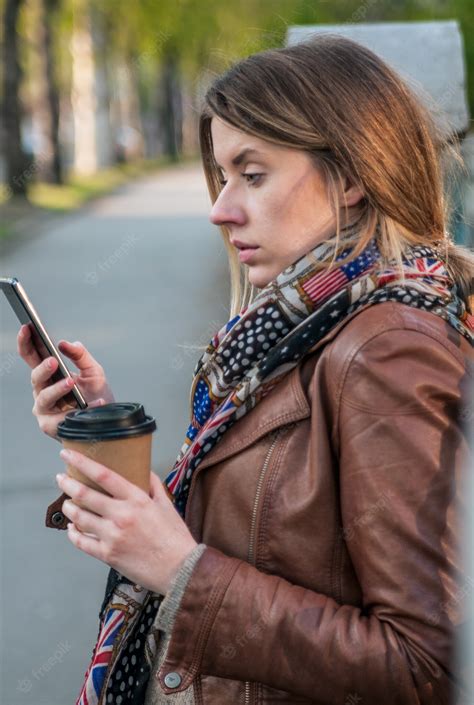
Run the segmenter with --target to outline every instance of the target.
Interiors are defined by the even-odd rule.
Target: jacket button
[[[179,686],[182,680],[181,676],[176,672],[171,672],[167,674],[166,674],[164,678],[164,682],[167,687],[171,688],[175,688]]]

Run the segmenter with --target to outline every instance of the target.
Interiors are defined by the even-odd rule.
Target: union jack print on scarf
[[[109,608],[105,617],[103,627],[96,644],[91,663],[85,675],[85,681],[83,687],[78,699],[76,705],[98,705],[102,688],[112,652],[117,635],[124,623],[125,619],[125,612],[121,609]]]

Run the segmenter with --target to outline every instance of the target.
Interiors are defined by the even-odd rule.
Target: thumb
[[[150,488],[149,495],[153,500],[158,496],[165,491],[163,485],[162,481],[158,475],[152,471],[150,473]]]

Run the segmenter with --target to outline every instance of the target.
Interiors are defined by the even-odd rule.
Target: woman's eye
[[[248,183],[255,184],[258,182],[263,175],[258,173],[244,173],[243,176],[249,180]]]
[[[242,173],[241,175],[246,179],[249,184],[254,184],[258,183],[258,182],[263,175],[264,174],[256,173]],[[225,186],[227,184],[227,180],[221,177],[220,179],[219,177],[219,182],[221,186]]]

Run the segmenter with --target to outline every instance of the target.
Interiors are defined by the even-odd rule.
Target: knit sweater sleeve
[[[170,586],[159,607],[156,625],[162,634],[158,644],[151,675],[145,695],[144,705],[183,705],[195,705],[193,685],[181,692],[169,695],[164,693],[156,676],[166,656],[172,629],[182,598],[194,569],[198,561],[206,548],[206,544],[198,544],[185,559]]]
[[[171,632],[176,614],[187,585],[196,564],[207,546],[203,543],[199,543],[186,558],[182,564],[162,602],[160,606],[157,622],[158,629],[166,633]]]

